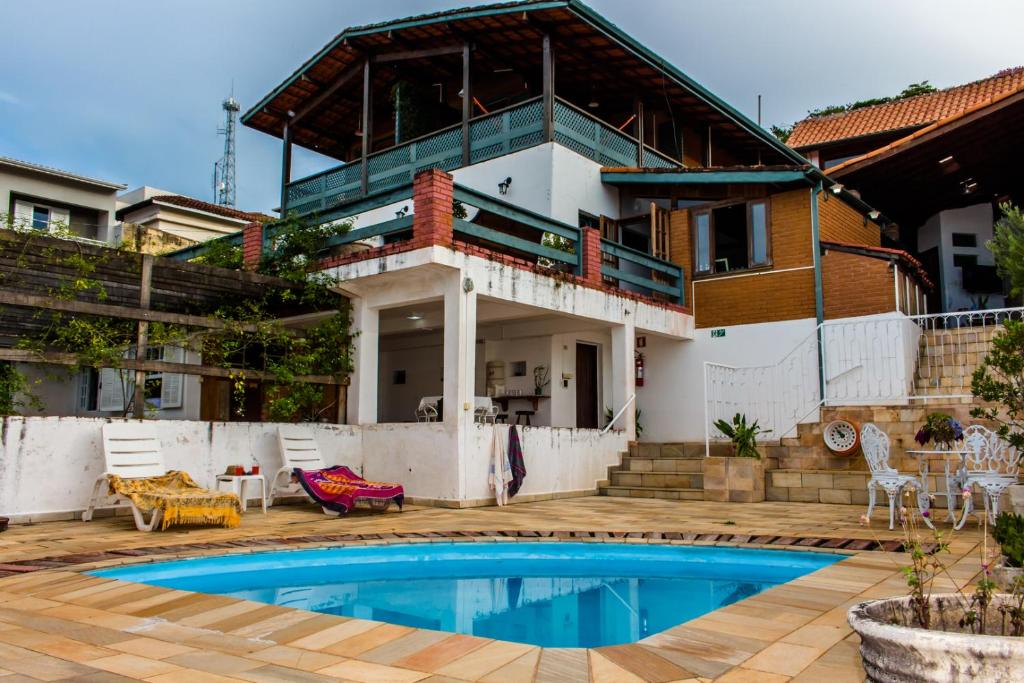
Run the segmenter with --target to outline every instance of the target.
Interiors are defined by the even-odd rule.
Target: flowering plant
[[[963,428],[960,422],[949,415],[939,412],[934,412],[926,416],[925,424],[918,430],[914,439],[922,446],[932,442],[949,446],[954,442],[962,440],[964,435]]]

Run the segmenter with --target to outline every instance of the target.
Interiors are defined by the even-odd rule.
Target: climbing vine
[[[188,312],[220,320],[221,330],[155,322],[148,323],[148,348],[172,346],[201,352],[204,365],[227,368],[235,392],[238,415],[244,416],[246,376],[254,371],[273,373],[274,379],[265,392],[265,408],[270,419],[277,421],[316,420],[332,404],[324,389],[336,385],[307,383],[302,377],[311,375],[328,376],[340,381],[352,371],[350,319],[347,302],[330,288],[335,283],[323,273],[316,272],[317,258],[329,248],[331,238],[348,231],[350,224],[311,225],[292,217],[273,225],[273,247],[265,253],[256,272],[282,279],[290,286],[264,288],[259,296],[223,300]],[[65,377],[86,368],[121,368],[134,354],[138,323],[129,319],[37,309],[32,314],[35,332],[20,337],[16,347],[40,354],[57,351],[72,355],[74,362],[64,368]],[[53,266],[57,284],[46,288],[45,294],[57,300],[107,301],[109,296],[104,279],[97,275],[97,267],[125,250],[67,249],[68,243],[56,243],[41,237],[66,236],[57,231],[20,230],[25,239],[3,245],[6,258],[14,257],[20,272],[40,267],[40,260]],[[0,412],[14,414],[27,407],[42,409],[41,403],[31,394],[26,377],[10,364],[0,364]],[[237,270],[242,267],[242,249],[217,239],[195,260],[212,266]],[[283,309],[310,313],[311,322],[300,330],[288,328],[278,320]],[[124,414],[131,412],[131,389],[122,381]],[[139,259],[122,260],[137,276]]]

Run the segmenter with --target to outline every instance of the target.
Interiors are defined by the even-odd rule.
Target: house
[[[827,170],[829,175],[884,212],[899,225],[890,244],[913,254],[939,291],[928,302],[930,312],[952,312],[1004,306],[1003,285],[995,270],[992,254],[986,248],[1000,203],[1024,201],[1024,184],[1016,165],[1024,146],[1024,67],[1017,67],[979,81],[905,99],[823,117],[810,118],[796,124],[788,143]]]
[[[134,242],[141,233],[142,250],[151,253],[165,252],[236,232],[250,222],[267,222],[274,219],[270,216],[256,212],[245,212],[232,207],[215,204],[151,187],[145,186],[119,195],[116,217],[124,226],[121,231],[121,241]]]
[[[348,422],[361,432],[368,476],[410,481],[411,496],[434,503],[465,505],[485,501],[489,430],[480,430],[481,407],[496,403],[502,419],[528,425],[525,448],[544,450],[530,495],[567,495],[589,491],[642,428],[645,441],[704,441],[713,418],[766,405],[780,437],[816,414],[823,387],[818,329],[825,320],[889,318],[923,311],[930,284],[913,256],[880,243],[890,219],[697,83],[577,0],[486,5],[346,29],[242,116],[243,124],[282,140],[281,204],[285,212],[315,225],[344,222],[351,227],[317,257],[353,305],[356,364],[347,400]],[[725,368],[786,366],[791,392],[767,385],[724,396],[737,388],[708,371],[708,362]],[[255,224],[225,239],[241,247],[250,264],[274,244],[274,225]],[[303,179],[291,177],[291,153],[295,144],[336,159],[338,164]],[[859,380],[847,369],[835,372],[851,386]],[[201,254],[201,245],[178,252],[181,259]],[[902,366],[896,384],[911,382]]]
[[[50,167],[0,156],[0,216],[5,216],[7,225],[48,231],[60,228],[80,238],[104,242],[109,240],[116,226],[117,194],[125,185],[81,175]]]

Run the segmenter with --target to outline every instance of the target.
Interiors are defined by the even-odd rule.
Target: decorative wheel
[[[823,438],[827,447],[836,454],[845,455],[851,454],[859,447],[859,434],[857,426],[848,420],[839,419],[828,423],[823,430]]]

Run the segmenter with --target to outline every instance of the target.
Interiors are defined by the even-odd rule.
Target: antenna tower
[[[218,134],[223,135],[225,139],[223,157],[214,164],[214,195],[216,204],[234,207],[236,203],[236,186],[235,171],[236,165],[235,140],[236,118],[241,107],[233,95],[222,102],[222,107],[225,112],[225,127],[218,129]]]

